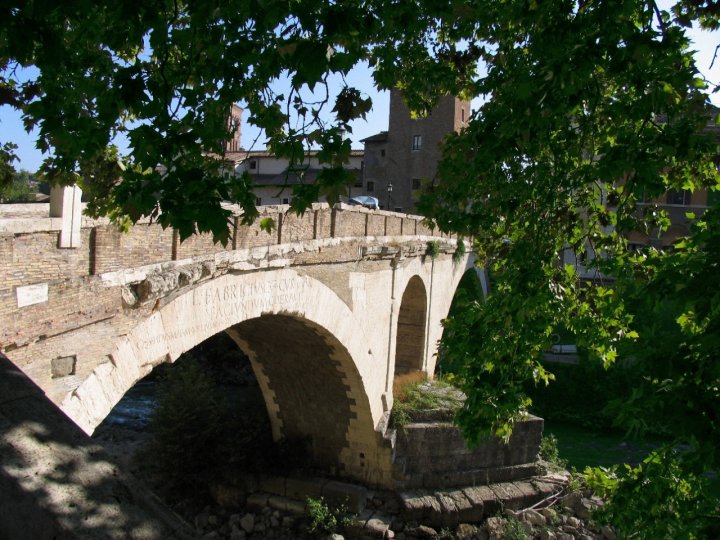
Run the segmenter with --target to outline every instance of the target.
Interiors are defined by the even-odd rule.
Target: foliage
[[[266,412],[260,396],[246,403],[238,403],[237,381],[231,388],[220,385],[234,375],[227,370],[231,363],[237,369],[239,351],[233,342],[216,336],[181,357],[174,365],[166,367],[158,383],[158,400],[148,430],[152,437],[143,455],[143,462],[154,470],[162,479],[163,486],[171,498],[199,497],[214,478],[225,478],[233,472],[241,472],[271,464],[281,450],[273,444]],[[243,388],[243,395],[249,395],[253,388]]]
[[[542,436],[539,452],[539,457],[547,463],[554,469],[563,470],[567,467],[567,461],[560,457],[557,438],[552,434],[548,434]]]
[[[211,379],[194,358],[182,362],[169,371],[159,385],[157,405],[150,422],[150,430],[154,437],[149,452],[155,457],[157,467],[164,478],[174,489],[191,492],[201,483],[203,478],[214,465],[216,451],[214,444],[220,436],[223,428],[219,415],[219,396]]]
[[[532,401],[531,412],[548,420],[570,423],[599,430],[623,429],[617,418],[618,410],[630,399],[634,390],[643,385],[645,373],[636,362],[625,365],[618,365],[609,370],[599,364],[582,357],[578,365],[545,364],[547,368],[552,370],[555,379],[550,385],[535,385],[532,381],[528,381],[524,388]],[[667,430],[663,423],[648,417],[646,419],[648,431],[666,436]]]
[[[460,261],[466,253],[466,246],[464,240],[461,238],[457,240],[457,246],[456,250],[453,254],[453,261],[456,262]]]
[[[382,0],[229,2],[99,1],[91,4],[23,2],[0,7],[0,104],[22,109],[28,127],[39,127],[39,149],[55,151],[42,170],[49,180],[95,184],[91,209],[126,224],[147,214],[187,237],[197,230],[212,232],[217,241],[228,242],[227,211],[220,206],[224,200],[240,204],[248,221],[257,218],[250,176],[227,176],[221,167],[222,141],[230,135],[227,116],[232,102],[246,106],[250,122],[264,129],[269,150],[301,169],[307,147],[319,147],[318,159],[326,166],[316,183],[294,186],[293,209],[300,212],[319,195],[335,201],[350,179],[342,170],[351,146],[342,134],[351,118],[362,118],[372,104],[349,85],[331,96],[327,74],[346,75],[354,64],[369,62],[377,88],[399,87],[414,113],[425,114],[442,94],[485,98],[465,129],[447,139],[437,179],[421,198],[420,210],[443,230],[471,239],[478,258],[494,278],[493,292],[485,302],[468,301],[446,322],[442,357],[454,368],[467,399],[457,419],[471,442],[490,433],[506,438],[531,404],[525,383],[548,384],[553,378],[538,360],[559,327],[572,332],[594,361],[611,368],[620,353],[634,354],[646,377],[618,412],[622,424],[641,431],[653,417],[688,451],[677,463],[678,477],[693,478],[720,467],[720,271],[720,209],[695,216],[692,234],[667,252],[627,250],[627,234],[637,230],[655,238],[671,224],[666,212],[641,202],[659,197],[669,190],[720,190],[720,178],[714,163],[718,143],[705,128],[715,114],[708,106],[708,85],[695,65],[684,28],[696,22],[709,29],[720,27],[720,15],[714,2],[678,0],[666,11],[653,0],[530,1],[508,0],[389,2]],[[108,147],[117,132],[128,136],[131,154],[114,159]],[[651,464],[641,470],[643,482],[664,486],[663,468]],[[676,316],[656,323],[647,314],[665,310]],[[12,151],[6,145],[0,163],[6,177]],[[290,82],[282,96],[271,90],[282,77]],[[333,107],[334,119],[326,123],[320,113],[325,104]],[[676,338],[671,348],[658,349],[663,335]]]
[[[327,536],[336,533],[351,524],[351,517],[345,505],[332,506],[325,502],[321,496],[319,499],[308,497],[306,500],[306,514],[310,522],[307,529],[309,533]]]
[[[0,144],[0,190],[4,190],[10,184],[11,184],[15,176],[15,170],[11,163],[17,159],[15,152],[17,148],[16,144],[8,143]]]
[[[425,254],[433,259],[437,257],[440,251],[439,242],[436,240],[432,241],[427,242]]]
[[[707,84],[694,66],[684,31],[689,16],[713,27],[719,20],[717,10],[700,8],[698,3],[680,2],[668,13],[652,2],[626,1],[514,3],[486,8],[482,29],[484,52],[492,57],[486,76],[476,79],[476,91],[489,96],[464,131],[447,139],[436,185],[422,198],[422,214],[436,218],[441,229],[476,239],[473,246],[482,264],[493,274],[493,292],[484,303],[468,299],[447,322],[443,338],[443,359],[454,367],[468,399],[457,418],[471,442],[489,432],[508,438],[514,424],[531,407],[527,381],[542,387],[555,378],[539,360],[558,328],[568,329],[597,365],[612,370],[619,355],[634,356],[638,375],[629,397],[610,408],[619,425],[640,432],[651,427],[670,434],[674,444],[689,449],[677,463],[678,475],[690,479],[720,468],[720,367],[716,359],[720,350],[719,209],[695,215],[691,235],[668,250],[628,250],[627,237],[634,230],[656,238],[671,225],[668,214],[642,201],[660,198],[667,190],[718,191],[720,180],[714,163],[717,147],[715,135],[705,128],[715,115],[707,101]],[[645,466],[642,481],[664,486],[660,468]],[[659,500],[638,492],[637,504],[657,505]],[[653,524],[630,520],[634,532]],[[612,518],[622,521],[620,504]]]
[[[17,172],[12,172],[10,181],[5,185],[0,184],[0,202],[7,203],[15,203],[30,202],[35,200],[35,195],[36,189],[33,183],[32,175],[27,171],[22,170]]]
[[[688,473],[681,463],[686,457],[677,450],[667,447],[649,455],[639,467],[625,466],[622,471],[599,468],[586,468],[585,477],[588,486],[601,496],[606,497],[610,500],[601,511],[595,513],[594,517],[602,521],[612,523],[624,536],[645,539],[692,539],[717,538],[720,533],[720,510],[716,499],[708,496],[703,487],[708,480]]]
[[[525,540],[529,538],[529,536],[522,522],[516,516],[505,516],[502,531],[502,537],[507,540]]]
[[[395,55],[392,35],[409,12],[381,2],[276,2],[267,3],[151,0],[138,7],[135,2],[102,0],[85,5],[65,1],[48,6],[34,2],[9,3],[0,7],[0,103],[21,110],[28,130],[38,127],[38,149],[51,153],[42,170],[50,182],[73,183],[80,177],[91,196],[90,212],[108,215],[124,225],[146,215],[178,230],[183,239],[197,231],[212,233],[217,241],[228,242],[227,211],[220,206],[223,201],[237,202],[244,210],[244,219],[251,222],[257,215],[250,177],[227,175],[223,165],[224,141],[231,137],[230,108],[240,102],[250,122],[263,130],[269,152],[289,160],[291,170],[307,167],[305,149],[320,147],[316,157],[324,167],[314,183],[294,186],[293,209],[300,212],[321,195],[333,204],[354,180],[342,166],[350,158],[350,140],[344,137],[353,119],[364,118],[373,104],[361,91],[346,84],[334,92],[327,81],[331,73],[343,78],[353,66],[365,61],[391,70]],[[128,156],[113,156],[112,143],[119,134],[128,140],[130,151]],[[386,74],[376,82],[386,88],[395,80]],[[9,156],[0,155],[2,167],[10,163]],[[373,51],[377,43],[387,44],[387,49]]]

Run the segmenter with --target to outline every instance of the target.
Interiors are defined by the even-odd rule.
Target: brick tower
[[[364,188],[365,192],[378,198],[383,209],[411,212],[415,207],[417,199],[417,192],[423,181],[435,178],[440,157],[440,143],[448,133],[459,130],[468,123],[470,111],[470,102],[451,96],[441,98],[430,114],[424,118],[413,119],[399,91],[392,90],[390,97],[389,130],[365,139]],[[392,190],[387,189],[391,183]]]

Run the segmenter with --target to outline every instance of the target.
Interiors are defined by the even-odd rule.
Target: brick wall
[[[121,232],[113,225],[108,225],[94,228],[93,257],[93,271],[97,274],[172,260],[173,242],[174,233],[172,229],[164,229],[156,224],[137,224],[128,234]],[[83,246],[87,245],[83,242]]]
[[[231,243],[226,247],[214,244],[209,234],[197,235],[180,242],[177,234],[156,224],[138,224],[128,233],[122,233],[106,222],[87,221],[82,231],[82,243],[79,249],[58,249],[58,234],[49,219],[34,219],[29,232],[0,232],[0,350],[18,347],[43,335],[56,335],[112,316],[122,308],[122,296],[119,287],[105,287],[96,275],[176,260],[210,255],[221,251],[327,238],[432,234],[429,228],[422,224],[419,217],[372,212],[365,209],[342,206],[330,209],[326,204],[316,204],[302,216],[289,213],[287,207],[268,207],[261,209],[261,218],[272,218],[276,227],[269,232],[260,229],[260,219],[250,225],[241,225],[239,215],[233,217]],[[47,284],[47,300],[19,308],[17,288],[37,284]],[[40,230],[45,222],[47,230]]]

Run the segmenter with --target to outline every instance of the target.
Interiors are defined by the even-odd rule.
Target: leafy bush
[[[619,530],[622,536],[649,540],[662,539],[699,539],[720,537],[720,510],[717,499],[707,489],[707,480],[694,474],[692,462],[687,460],[688,456],[674,449],[667,447],[649,455],[639,467],[626,466],[622,469],[587,468],[584,475],[586,483],[591,489],[608,500],[604,508],[594,513],[594,517],[601,522],[610,523]]]
[[[309,520],[307,531],[312,534],[327,535],[334,534],[343,528],[349,526],[351,522],[351,517],[345,505],[332,506],[325,502],[322,497],[318,499],[308,497],[306,500],[306,515]]]
[[[435,258],[439,254],[440,250],[438,241],[428,241],[426,247],[426,255],[432,257],[430,258]]]
[[[523,523],[518,520],[515,516],[506,516],[502,531],[504,540],[525,540],[529,538]]]
[[[171,490],[186,491],[194,491],[215,464],[217,457],[217,441],[223,429],[220,418],[219,398],[213,381],[194,358],[189,358],[168,369],[166,376],[159,382],[157,405],[149,426],[153,439],[147,448],[148,458]]]
[[[33,202],[35,199],[35,193],[36,189],[33,185],[34,180],[31,174],[27,171],[21,171],[12,173],[8,176],[9,180],[6,185],[0,184],[0,203],[14,203]]]
[[[551,433],[543,436],[541,440],[539,453],[540,457],[554,469],[564,470],[567,466],[567,461],[560,457],[558,445],[558,441],[555,435]]]
[[[608,371],[599,363],[582,358],[578,365],[551,364],[546,368],[555,375],[555,380],[548,385],[526,384],[527,395],[532,399],[531,412],[549,420],[567,422],[586,427],[609,430],[616,427],[615,403],[622,403],[628,399],[642,377],[642,372],[633,365],[623,366],[615,366]],[[660,432],[657,426],[653,431]]]
[[[457,247],[455,252],[454,252],[452,257],[454,262],[459,262],[466,253],[466,246],[463,239],[457,239]]]
[[[194,355],[204,356],[201,348],[185,354],[173,365],[164,367],[164,373],[158,383],[157,405],[148,428],[152,438],[141,456],[142,462],[156,472],[170,498],[197,497],[202,495],[211,481],[234,471],[239,472],[272,464],[271,460],[278,455],[279,449],[274,445],[267,415],[261,395],[253,396],[250,392],[260,392],[256,387],[239,389],[237,384],[223,387],[218,381],[228,379],[228,374],[222,365],[228,358],[213,355],[213,360],[198,361]]]

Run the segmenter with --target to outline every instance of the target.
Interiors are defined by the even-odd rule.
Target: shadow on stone
[[[0,354],[0,508],[0,538],[26,539],[128,539],[149,540],[171,538],[192,538],[190,527],[133,478],[120,470],[96,444],[61,412],[28,377],[5,357]]]

